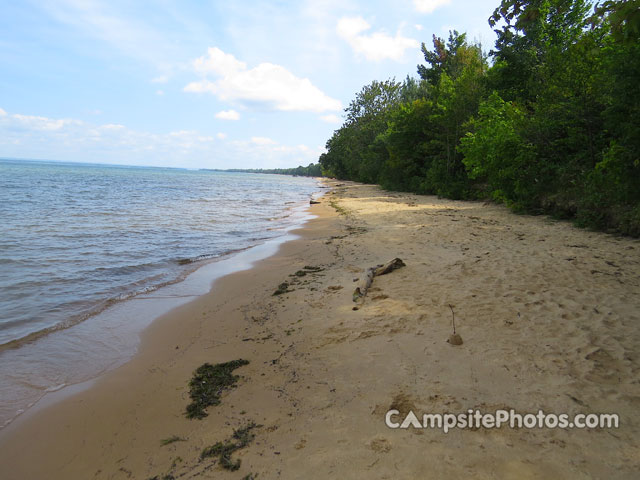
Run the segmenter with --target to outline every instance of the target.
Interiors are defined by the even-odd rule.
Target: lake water
[[[212,280],[224,272],[249,267],[252,261],[271,253],[288,232],[308,218],[305,209],[312,194],[321,191],[315,179],[288,176],[49,162],[0,160],[0,428],[47,393],[86,380],[127,360],[138,344],[138,332],[155,317],[194,296],[207,292]]]

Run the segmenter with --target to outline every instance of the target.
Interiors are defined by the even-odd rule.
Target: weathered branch
[[[378,265],[367,269],[365,277],[361,281],[359,286],[354,290],[353,297],[353,301],[361,305],[364,301],[366,295],[373,282],[374,277],[392,272],[394,270],[406,265],[400,258],[396,258],[386,263]],[[356,310],[358,307],[354,307]]]

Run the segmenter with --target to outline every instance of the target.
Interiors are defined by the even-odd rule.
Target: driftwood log
[[[354,290],[353,297],[353,301],[360,305],[364,304],[364,299],[376,276],[384,275],[404,266],[406,265],[400,258],[396,258],[386,263],[367,269],[365,276],[361,281],[358,287]],[[358,306],[353,308],[357,311]]]

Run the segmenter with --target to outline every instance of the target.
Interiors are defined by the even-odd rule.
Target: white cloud
[[[7,114],[5,110],[1,108],[0,109],[0,117],[5,116],[7,116]]]
[[[77,157],[82,159],[93,158],[105,161],[113,161],[113,152],[118,152],[118,157],[143,158],[139,156],[150,152],[152,159],[158,160],[158,152],[169,153],[177,156],[207,152],[215,138],[198,132],[182,130],[163,134],[132,130],[121,124],[108,124],[96,125],[73,119],[56,119],[40,116],[13,114],[0,117],[0,149],[9,151],[13,156],[37,158],[49,158],[50,152],[55,151],[62,158],[70,159]],[[15,145],[18,150],[11,150]]]
[[[237,157],[242,158],[246,168],[266,168],[265,165],[270,165],[274,168],[281,167],[288,167],[300,165],[306,165],[312,162],[317,162],[319,156],[323,151],[323,146],[313,149],[304,144],[292,145],[284,145],[267,138],[261,137],[254,137],[247,141],[242,140],[229,142],[228,145]]]
[[[341,123],[341,119],[338,115],[332,114],[328,114],[330,115],[325,115],[320,117],[322,121],[329,123],[333,123],[336,124]]]
[[[21,158],[56,158],[72,161],[85,161],[89,158],[93,161],[110,163],[116,161],[129,164],[143,165],[230,168],[265,168],[292,167],[317,161],[321,148],[312,149],[303,144],[291,145],[283,144],[264,136],[249,137],[240,141],[229,141],[223,132],[213,133],[178,129],[164,133],[135,130],[120,124],[93,124],[74,119],[60,119],[37,116],[8,113],[0,116],[0,151],[6,156]]]
[[[418,12],[423,13],[431,13],[438,8],[445,5],[449,4],[451,0],[414,0],[413,2],[415,7]]]
[[[161,89],[157,89],[159,90],[156,90],[156,95],[161,96],[162,96],[166,93]]]
[[[238,112],[234,110],[229,110],[225,111],[221,111],[216,114],[215,117],[219,119],[228,120],[239,120],[240,116]]]
[[[277,142],[267,137],[252,137],[250,142],[256,145],[275,145],[278,143]]]
[[[205,76],[202,80],[189,83],[184,88],[185,92],[211,93],[225,101],[237,101],[249,105],[257,103],[280,111],[305,111],[320,112],[341,110],[342,106],[340,101],[329,97],[316,87],[306,78],[299,78],[282,66],[270,63],[261,63],[254,68],[248,69],[247,64],[236,59],[233,55],[225,53],[217,47],[208,48],[208,55],[194,60],[194,69]],[[208,76],[218,77],[213,82]]]
[[[181,149],[189,151],[198,149],[206,146],[207,143],[214,141],[214,137],[199,134],[198,131],[184,130],[170,132],[168,135],[170,140],[166,143],[174,147],[178,147]]]
[[[70,125],[82,125],[81,121],[69,119],[52,119],[45,117],[19,114],[15,114],[11,117],[16,120],[15,124],[25,129],[43,131],[55,131],[60,130],[64,127]]]
[[[152,83],[167,83],[169,79],[167,75],[162,75],[157,77],[156,77],[151,80]]]
[[[370,24],[365,20],[361,17],[344,17],[339,20],[337,27],[338,34],[344,38],[352,38],[357,36],[358,34],[371,28]]]
[[[356,53],[364,55],[368,60],[379,61],[386,59],[398,61],[402,59],[406,49],[411,48],[417,48],[420,44],[414,39],[403,37],[398,31],[394,38],[383,32],[378,32],[368,35],[362,34],[372,27],[361,17],[344,17],[339,20],[336,30],[339,36],[348,42],[352,48]]]
[[[241,72],[247,69],[247,64],[238,60],[231,54],[228,54],[216,47],[210,47],[208,50],[208,57],[206,56],[200,57],[193,62],[195,70],[201,73],[214,73],[222,76],[231,75],[235,73]]]

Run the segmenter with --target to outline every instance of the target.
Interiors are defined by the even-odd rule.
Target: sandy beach
[[[259,262],[253,269],[221,278],[210,293],[163,316],[145,331],[139,353],[130,362],[98,379],[90,388],[31,414],[0,433],[0,479],[12,479],[345,478],[415,479],[419,478],[636,479],[640,464],[640,241],[581,230],[546,217],[518,216],[501,206],[382,191],[379,187],[328,181],[333,190],[309,209],[316,217],[297,233],[301,238],[284,244],[276,255]],[[587,429],[489,428],[455,429],[446,434],[438,429],[390,429],[384,422],[389,409],[419,414],[513,409],[520,413],[618,413],[620,428]],[[184,412],[189,401],[189,381],[196,367],[238,359],[251,362],[235,370],[240,379],[201,420],[186,419]],[[217,456],[201,458],[202,451],[218,442],[233,441],[233,432],[254,424],[247,442],[230,456],[241,464],[235,472],[223,469]],[[368,268],[398,258],[407,266],[376,278],[357,311],[351,295]],[[462,346],[447,343],[451,330],[451,304]],[[282,294],[273,294],[286,281]]]

